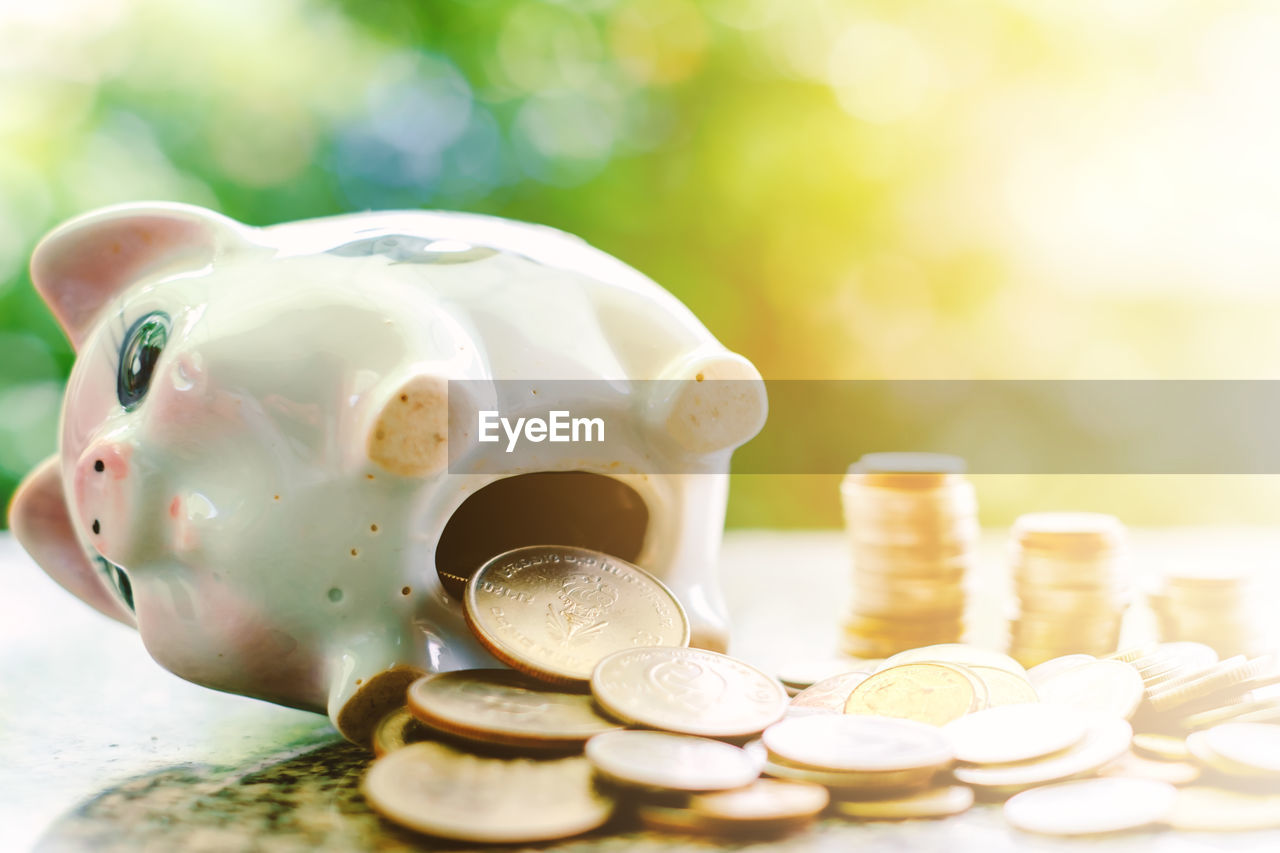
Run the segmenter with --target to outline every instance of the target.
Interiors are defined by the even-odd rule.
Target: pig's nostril
[[[100,534],[100,525],[99,520],[95,519],[92,524],[92,530],[94,534]]]
[[[97,472],[103,472],[105,469],[105,463],[100,459],[95,461],[94,466],[94,470]]]

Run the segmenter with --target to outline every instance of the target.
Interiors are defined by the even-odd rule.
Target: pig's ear
[[[212,211],[189,205],[161,203],[135,203],[99,209],[71,220],[56,228],[36,246],[30,267],[33,283],[62,326],[74,348],[78,349],[92,327],[97,314],[110,300],[139,278],[152,273],[193,271],[210,263],[222,250],[247,242],[249,229]]]
[[[68,591],[106,615],[128,625],[134,624],[125,608],[108,590],[76,539],[63,493],[59,461],[56,455],[46,460],[30,473],[17,490],[9,509],[9,524],[16,538],[41,568]]]
[[[692,453],[705,454],[738,447],[753,437],[763,428],[768,410],[765,384],[758,371],[745,357],[722,350],[693,353],[669,367],[663,381],[655,382],[649,417],[681,446]]]
[[[430,370],[412,370],[404,378],[385,384],[382,393],[373,395],[366,416],[364,452],[367,460],[385,471],[405,477],[423,477],[438,474],[449,466],[451,444],[457,453],[472,441],[478,403],[466,388],[475,383],[451,383],[441,373]]]

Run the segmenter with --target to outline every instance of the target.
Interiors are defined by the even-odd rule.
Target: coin
[[[1269,722],[1280,715],[1280,697],[1259,700],[1231,701],[1219,707],[1186,716],[1180,722],[1187,731],[1213,727],[1230,722]]]
[[[408,744],[431,738],[431,732],[416,719],[405,706],[387,713],[375,727],[371,740],[372,749],[376,758],[401,748]]]
[[[1067,669],[1042,680],[1037,689],[1042,702],[1064,704],[1086,711],[1094,711],[1130,719],[1137,710],[1143,698],[1144,688],[1141,677],[1132,666],[1117,660],[1097,660]]]
[[[931,785],[939,771],[939,767],[927,767],[904,770],[876,771],[834,771],[793,764],[770,756],[761,767],[764,775],[791,781],[806,782],[821,785],[829,789],[833,797],[855,799],[870,796],[886,796],[901,795],[926,788]]]
[[[1134,734],[1132,738],[1132,745],[1135,751],[1146,757],[1168,761],[1186,761],[1190,759],[1191,755],[1183,738],[1165,734],[1144,732]]]
[[[818,682],[845,674],[858,672],[869,673],[878,661],[867,661],[859,658],[839,657],[827,659],[805,659],[790,661],[787,666],[778,672],[778,679],[786,686],[804,690]]]
[[[1143,779],[1105,778],[1068,782],[1034,789],[1016,795],[1007,801],[1004,807],[1004,816],[1012,826],[1027,832],[1064,836],[1090,835],[1134,829],[1164,821],[1173,810],[1178,791],[1170,784]]]
[[[858,819],[887,820],[942,818],[962,813],[973,805],[974,795],[972,788],[958,785],[931,788],[904,796],[864,800],[840,800],[833,803],[833,810],[843,816]]]
[[[1002,766],[958,766],[951,771],[957,780],[995,794],[1010,793],[1021,788],[1064,780],[1096,770],[1124,754],[1129,748],[1132,730],[1127,722],[1117,718],[1098,716],[1089,721],[1084,740],[1064,752],[1034,761]]]
[[[413,830],[445,838],[480,843],[518,843],[557,839],[585,832],[603,824],[612,813],[613,803],[595,789],[591,765],[581,756],[546,759],[503,759],[471,755],[441,743],[423,742],[411,744],[375,760],[363,778],[360,789],[371,807],[388,819]]]
[[[992,667],[970,664],[966,668],[984,683],[988,693],[986,705],[990,708],[1007,705],[1029,703],[1038,703],[1040,699],[1035,689],[1025,677],[1013,674],[1005,670]]]
[[[531,677],[511,670],[488,669],[452,671],[425,676],[412,683],[406,692],[409,708],[413,715],[430,727],[468,740],[530,748],[564,749],[578,746],[594,735],[621,728],[619,724],[602,716],[597,712],[589,695],[559,692]]]
[[[944,767],[955,757],[950,744],[937,728],[910,720],[872,716],[842,715],[838,716],[820,715],[783,720],[765,730],[762,739],[770,754],[785,761],[811,768],[834,771],[882,772]]]
[[[1173,829],[1194,832],[1247,831],[1280,828],[1280,797],[1252,794],[1239,791],[1205,786],[1190,786],[1179,791],[1168,823]]]
[[[943,663],[908,663],[879,671],[855,687],[845,705],[845,714],[866,714],[902,718],[940,725],[986,706],[986,689],[984,684],[961,666]]]
[[[1187,785],[1197,780],[1201,774],[1200,767],[1185,761],[1166,761],[1149,759],[1130,751],[1098,770],[1099,776],[1147,779],[1163,782],[1177,786]]]
[[[697,814],[687,808],[651,803],[638,803],[635,808],[635,814],[644,828],[653,832],[696,835],[706,835],[710,833]]]
[[[950,740],[958,761],[974,764],[1003,764],[1030,760],[1062,751],[1080,742],[1086,734],[1086,717],[1075,709],[1067,706],[1037,703],[1005,705],[977,712],[957,719],[943,726],[942,732]]]
[[[689,800],[689,806],[710,829],[725,833],[756,832],[790,828],[809,822],[826,807],[830,799],[827,789],[819,785],[801,782],[770,780],[759,780],[743,788],[716,793],[696,795]]]
[[[1027,670],[1027,678],[1033,686],[1037,687],[1045,680],[1052,676],[1083,663],[1091,662],[1097,659],[1092,655],[1076,653],[1056,657],[1034,666]]]
[[[504,663],[541,678],[560,683],[587,682],[596,663],[613,651],[640,646],[687,646],[690,633],[688,619],[676,598],[659,580],[638,567],[597,551],[563,546],[530,546],[502,553],[480,567],[467,585],[464,600],[466,621],[483,644]]]
[[[1018,662],[1008,655],[987,648],[961,643],[945,643],[916,648],[904,651],[885,660],[877,667],[876,672],[906,663],[932,662],[956,663],[966,665],[985,666],[1003,670],[1024,678],[1028,673]]]
[[[867,673],[854,672],[838,675],[818,682],[794,696],[790,702],[790,709],[805,708],[820,709],[842,714],[849,695],[856,686],[869,677]]]
[[[1261,673],[1268,662],[1263,659],[1248,660],[1242,654],[1224,660],[1188,681],[1163,686],[1147,695],[1152,708],[1158,711],[1166,711],[1209,696],[1216,692],[1255,677]]]
[[[607,713],[624,721],[663,730],[710,737],[733,738],[753,736],[781,718],[786,711],[788,696],[779,682],[754,667],[726,655],[699,649],[659,647],[622,650],[601,660],[592,674],[591,687],[596,700]]]
[[[1124,526],[1113,516],[1100,513],[1076,512],[1039,512],[1025,514],[1016,519],[1010,536],[1025,549],[1046,549],[1057,553],[1071,551],[1087,553],[1104,549],[1111,549],[1122,543],[1125,535]]]
[[[709,791],[729,789],[748,785],[759,776],[759,765],[741,748],[711,739],[663,732],[630,730],[610,732],[593,737],[586,745],[586,757],[601,775],[616,783],[629,786],[674,791]]]
[[[1263,723],[1227,723],[1206,730],[1202,736],[1207,747],[1224,760],[1260,775],[1280,775],[1280,726]]]

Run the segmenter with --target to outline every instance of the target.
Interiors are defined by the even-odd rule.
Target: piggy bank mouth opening
[[[623,481],[587,471],[549,471],[514,475],[490,483],[467,498],[452,515],[442,532],[436,551],[436,568],[445,590],[458,597],[469,577],[489,559],[508,550],[529,545],[566,545],[598,550],[633,563],[641,553],[650,522],[650,512],[641,495]]]

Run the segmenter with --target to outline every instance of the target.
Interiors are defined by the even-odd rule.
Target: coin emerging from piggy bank
[[[1280,726],[1255,721],[1268,700],[1241,695],[1277,683],[1280,673],[1266,660],[1218,662],[1208,649],[1173,643],[1120,651],[1105,660],[1074,653],[1042,663],[1029,673],[1009,655],[957,642],[907,649],[886,660],[847,659],[790,667],[787,683],[729,655],[688,647],[688,622],[677,599],[646,570],[608,555],[579,548],[540,545],[498,555],[468,578],[463,595],[467,621],[482,643],[513,669],[462,670],[422,676],[373,734],[374,760],[361,786],[372,809],[401,826],[434,836],[472,842],[528,843],[570,836],[606,826],[743,842],[801,831],[824,814],[843,821],[942,819],[963,813],[979,801],[1000,803],[1011,832],[1072,836],[1164,827],[1231,829],[1280,827]],[[1217,787],[1196,785],[1203,770]]]

